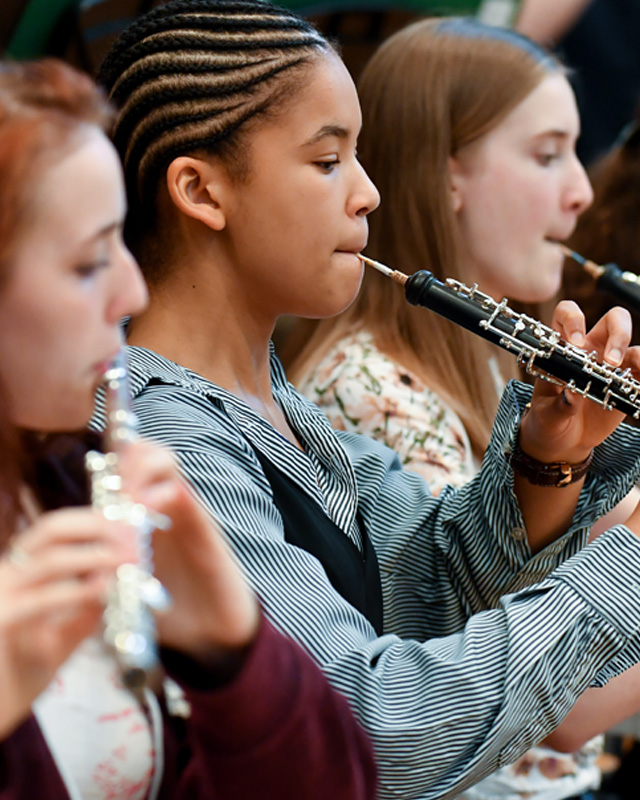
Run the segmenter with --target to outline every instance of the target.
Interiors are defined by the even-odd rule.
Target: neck
[[[177,272],[179,280],[168,278],[159,286],[150,288],[150,301],[148,309],[129,323],[128,343],[150,349],[177,363],[190,369],[249,402],[253,405],[265,405],[271,402],[269,343],[275,321],[262,318],[249,308],[233,283],[220,279],[221,271],[198,272],[180,268]]]
[[[127,343],[149,349],[193,371],[239,397],[260,414],[295,445],[299,445],[272,393],[269,345],[276,318],[259,290],[247,291],[247,277],[224,248],[208,237],[204,240],[193,237],[182,237],[180,256],[160,284],[150,287],[150,302],[146,311],[130,322]]]

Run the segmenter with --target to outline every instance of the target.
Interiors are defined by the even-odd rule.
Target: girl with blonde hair
[[[530,305],[553,298],[560,284],[563,257],[555,243],[571,234],[579,214],[591,201],[591,189],[573,148],[580,129],[575,104],[561,64],[544,50],[518,34],[465,19],[421,20],[385,41],[365,69],[358,87],[363,109],[363,132],[359,142],[359,156],[381,193],[382,207],[371,216],[368,255],[408,274],[425,268],[442,280],[448,277],[478,285],[482,291]],[[286,348],[298,354],[286,368],[290,379],[321,406],[338,427],[376,435],[398,451],[404,463],[426,475],[434,491],[449,481],[461,486],[474,472],[486,448],[503,381],[516,375],[515,364],[482,340],[441,317],[412,306],[382,274],[366,271],[362,291],[352,306],[340,316],[302,327]]]
[[[572,234],[579,216],[592,202],[592,189],[574,150],[580,129],[575,99],[561,63],[541,47],[513,31],[489,27],[468,18],[419,21],[394,35],[382,45],[364,70],[359,86],[364,122],[358,153],[382,195],[381,208],[372,214],[368,255],[408,274],[426,268],[440,279],[455,278],[498,299],[506,297],[534,316],[540,317],[539,305],[557,295],[562,275],[563,255],[558,245]],[[410,305],[388,278],[373,270],[365,273],[359,298],[341,316],[302,326],[291,338],[298,354],[288,371],[289,378],[325,411],[335,428],[371,435],[397,450],[406,467],[423,475],[435,493],[448,484],[462,486],[477,470],[489,441],[490,427],[505,381],[516,376],[516,360],[436,314]],[[592,742],[576,753],[557,753],[545,748],[536,749],[466,792],[464,798],[534,797],[538,799],[574,797],[600,784],[596,762],[600,744]],[[580,717],[584,738],[559,736],[549,741],[573,749],[632,710],[640,696],[631,673],[617,691],[630,703],[619,702],[610,717],[596,707],[589,718]]]

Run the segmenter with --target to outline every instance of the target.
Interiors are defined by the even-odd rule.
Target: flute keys
[[[113,646],[119,653],[134,656],[138,656],[144,653],[147,646],[147,639],[144,635],[130,631],[121,631],[114,637]]]
[[[142,590],[142,594],[144,601],[148,607],[157,612],[163,612],[168,610],[171,606],[171,598],[168,592],[159,580],[153,576],[149,575]]]

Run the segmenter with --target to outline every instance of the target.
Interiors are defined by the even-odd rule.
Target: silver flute
[[[361,260],[404,286],[405,296],[409,303],[427,308],[515,355],[519,363],[531,375],[558,385],[600,404],[607,410],[615,409],[636,419],[640,419],[640,382],[633,377],[630,369],[621,369],[599,361],[595,352],[589,352],[563,340],[558,332],[529,316],[518,313],[509,307],[505,299],[499,302],[478,290],[477,285],[468,286],[451,278],[441,283],[430,271],[422,270],[409,276],[360,254]]]
[[[119,454],[137,438],[137,420],[131,405],[124,347],[107,370],[104,377],[106,416],[105,453],[91,451],[87,453],[85,464],[89,479],[92,506],[97,509],[108,519],[122,522],[132,527],[136,537],[137,563],[126,563],[119,567],[109,591],[104,616],[104,639],[119,664],[124,685],[133,690],[141,690],[159,680],[160,668],[153,611],[164,611],[170,604],[168,595],[161,583],[153,575],[152,533],[156,528],[169,528],[170,520],[163,515],[151,512],[143,505],[135,502],[122,490],[122,481],[118,470]]]

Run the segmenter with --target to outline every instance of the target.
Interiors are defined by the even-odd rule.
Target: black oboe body
[[[630,370],[623,370],[598,362],[596,352],[590,353],[563,340],[559,333],[526,315],[517,313],[508,306],[506,300],[499,302],[478,290],[476,286],[468,286],[452,279],[441,283],[432,273],[423,270],[410,275],[404,284],[406,297],[411,304],[425,307],[516,355],[520,364],[532,375],[565,386],[569,390],[595,401],[608,409],[615,409],[636,419],[640,418],[640,383],[632,377]]]

